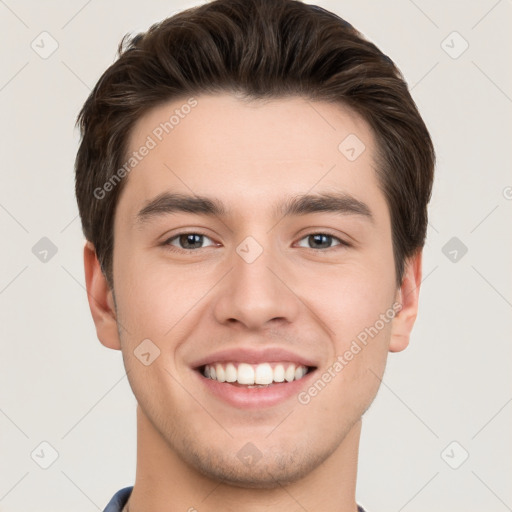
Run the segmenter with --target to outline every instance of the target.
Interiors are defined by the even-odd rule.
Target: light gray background
[[[390,356],[381,391],[364,420],[358,480],[358,500],[369,512],[430,511],[512,511],[512,461],[511,310],[512,306],[510,217],[512,208],[511,143],[512,80],[510,35],[512,8],[510,0],[451,1],[431,0],[366,1],[361,0],[316,2],[348,20],[395,60],[404,74],[433,137],[439,158],[424,262],[419,315],[408,350]],[[85,294],[82,255],[83,240],[74,195],[73,165],[78,139],[74,124],[77,112],[102,72],[114,60],[119,39],[127,32],[138,31],[196,2],[147,0],[143,2],[105,1],[38,1],[0,0],[0,47],[1,163],[0,214],[2,243],[0,281],[1,340],[0,371],[0,511],[101,511],[116,490],[135,481],[135,403],[125,375],[120,352],[108,350],[97,341]],[[39,260],[31,249],[43,237],[48,237],[59,251],[45,263]],[[44,440],[55,448],[59,458],[46,470],[37,465],[51,462],[51,453]],[[32,41],[40,53],[50,49],[54,38],[59,48],[46,59],[31,48]],[[454,236],[468,248],[465,256],[455,245],[442,249]]]

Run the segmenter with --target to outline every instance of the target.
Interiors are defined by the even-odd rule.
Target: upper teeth
[[[255,365],[244,363],[216,363],[205,365],[203,373],[205,377],[222,382],[236,382],[240,384],[252,385],[257,384],[265,385],[274,382],[289,382],[300,379],[308,372],[307,367],[302,365],[298,365],[291,363],[271,363],[263,363]]]

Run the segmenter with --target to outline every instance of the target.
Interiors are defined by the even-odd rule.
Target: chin
[[[274,446],[259,454],[259,458],[254,458],[252,462],[244,462],[243,457],[236,450],[229,453],[217,451],[211,447],[206,447],[202,450],[194,449],[185,449],[182,455],[189,465],[204,476],[215,481],[220,481],[227,485],[241,488],[272,489],[296,482],[300,480],[320,466],[332,451],[326,448],[320,453],[314,453],[310,442],[307,453],[302,447],[297,446],[291,451],[280,450]]]

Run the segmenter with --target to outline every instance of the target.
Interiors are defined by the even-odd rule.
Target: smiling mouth
[[[278,362],[254,364],[239,362],[219,362],[201,366],[197,369],[204,377],[218,382],[225,383],[240,387],[253,388],[269,387],[277,383],[288,383],[302,379],[307,374],[314,370],[316,367],[307,366],[290,362]]]

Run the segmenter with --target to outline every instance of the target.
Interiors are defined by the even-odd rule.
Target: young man
[[[217,0],[173,16],[120,46],[120,57],[102,76],[78,116],[83,137],[76,160],[76,193],[86,241],[84,252],[87,291],[98,338],[107,347],[121,351],[130,384],[137,400],[137,468],[135,485],[117,492],[105,510],[109,512],[211,511],[289,511],[356,512],[356,469],[362,417],[376,395],[388,353],[405,349],[417,314],[422,256],[433,177],[434,153],[430,137],[402,78],[392,61],[342,19],[316,6],[289,0]]]

